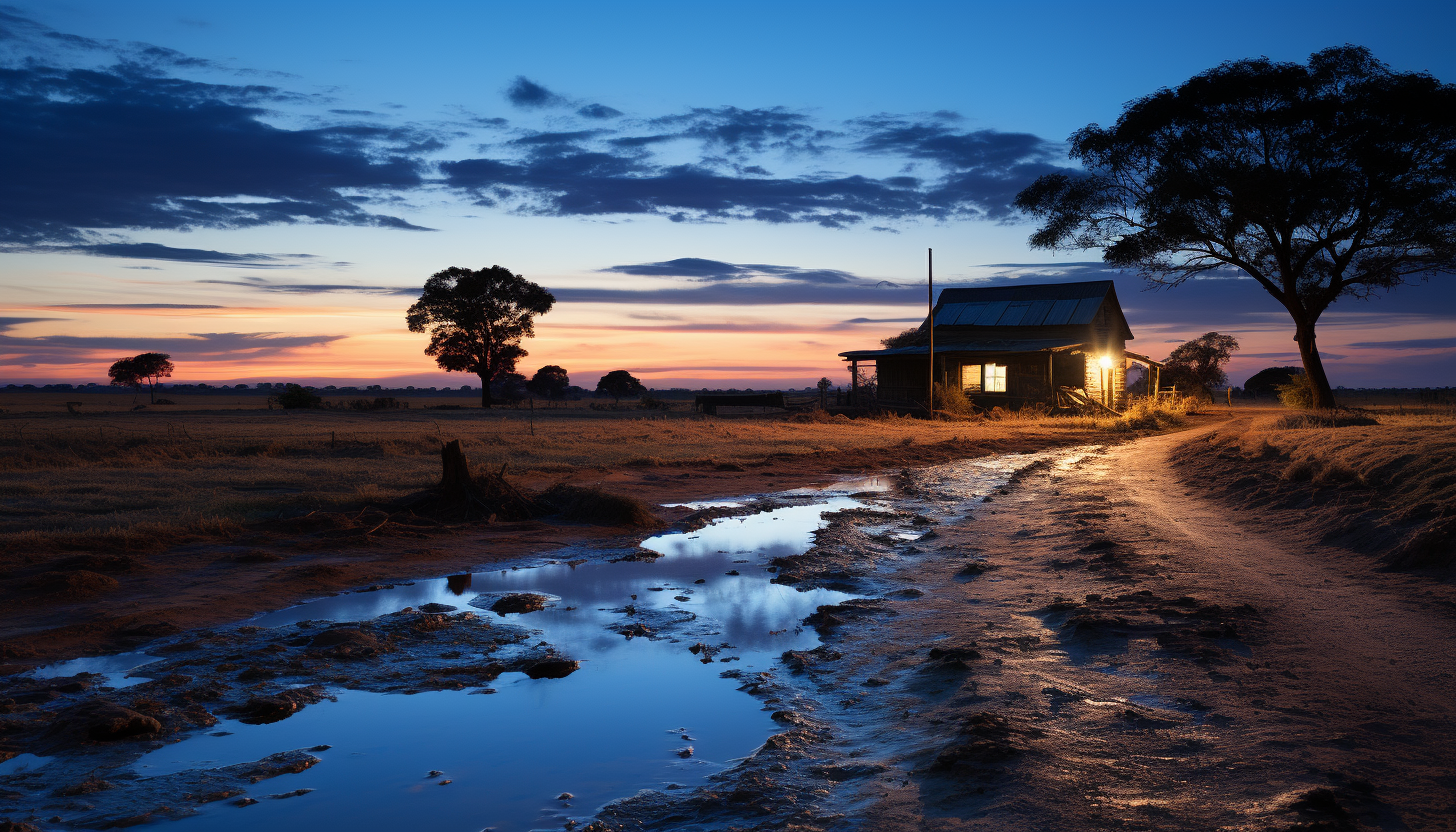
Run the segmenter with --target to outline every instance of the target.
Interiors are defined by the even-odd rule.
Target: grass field
[[[131,411],[131,395],[9,393],[0,399],[0,547],[87,549],[108,545],[145,549],[229,533],[242,525],[297,512],[385,502],[428,486],[438,478],[440,443],[459,438],[470,461],[537,484],[559,479],[587,480],[622,467],[674,466],[728,468],[760,465],[771,459],[813,458],[829,465],[853,465],[856,455],[959,440],[971,452],[988,445],[1013,450],[1028,443],[1041,446],[1127,432],[1128,424],[1114,419],[1058,418],[928,422],[924,420],[794,416],[746,413],[716,418],[693,414],[681,402],[671,411],[598,411],[581,404],[555,408],[426,409],[436,403],[460,404],[460,399],[414,399],[408,409],[365,412],[342,410],[268,410],[262,397],[176,396],[176,406]],[[77,415],[66,412],[67,400],[84,402]]]

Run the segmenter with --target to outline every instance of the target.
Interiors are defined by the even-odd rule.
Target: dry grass
[[[954,440],[1014,448],[1021,441],[1045,444],[1086,440],[1087,432],[1118,432],[1117,419],[1009,417],[1002,421],[928,421],[893,417],[855,419],[770,416],[710,418],[679,410],[666,413],[598,412],[579,407],[523,409],[396,410],[376,412],[267,410],[247,409],[178,411],[154,409],[90,415],[8,413],[0,416],[0,547],[153,550],[309,510],[381,504],[421,489],[438,479],[440,443],[458,438],[472,464],[542,481],[632,466],[700,466],[733,469],[798,457],[846,455]]]
[[[1261,508],[1299,512],[1311,528],[1323,529],[1325,538],[1371,552],[1398,567],[1444,567],[1456,564],[1456,417],[1446,408],[1391,408],[1353,413],[1283,415],[1239,422],[1184,446],[1176,456],[1189,478],[1211,486],[1242,508]]]

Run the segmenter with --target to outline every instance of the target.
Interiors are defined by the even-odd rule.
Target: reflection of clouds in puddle
[[[497,693],[485,697],[456,692],[393,696],[343,690],[335,703],[320,703],[274,725],[237,727],[232,737],[197,736],[147,755],[136,770],[145,775],[256,759],[281,749],[331,743],[325,764],[295,776],[288,786],[320,789],[279,818],[289,827],[403,828],[421,817],[508,830],[538,826],[552,796],[570,790],[579,813],[640,788],[672,781],[694,786],[754,749],[775,729],[758,702],[718,675],[727,667],[767,671],[785,650],[817,646],[816,634],[798,625],[820,605],[846,600],[849,594],[820,589],[804,592],[771,583],[762,561],[807,550],[826,513],[860,504],[836,495],[812,505],[795,505],[747,516],[720,518],[698,531],[654,536],[641,546],[665,555],[657,560],[548,565],[472,573],[469,592],[456,596],[445,578],[323,599],[252,619],[249,624],[275,628],[306,620],[356,621],[432,602],[467,610],[476,597],[486,602],[505,593],[536,592],[554,598],[546,610],[503,617],[583,662],[580,670],[564,679],[533,681],[518,673],[503,674],[492,686]],[[641,610],[687,610],[698,619],[654,634],[666,638],[627,638],[606,628],[633,620],[619,610],[630,604]],[[220,830],[266,827],[270,819],[255,812],[244,827],[226,813],[205,810],[205,821],[181,821]],[[677,756],[685,741],[662,733],[663,724],[689,726],[695,751],[689,760]],[[730,645],[708,665],[686,648],[697,640]],[[455,782],[446,788],[419,789],[420,775],[437,768]]]
[[[129,652],[109,656],[87,657],[58,663],[37,668],[32,674],[37,678],[60,678],[73,676],[82,673],[96,673],[104,676],[106,685],[119,688],[128,687],[147,681],[143,678],[126,678],[127,673],[159,660],[142,652]]]

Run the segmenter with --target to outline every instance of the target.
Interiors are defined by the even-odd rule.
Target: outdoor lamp
[[[1105,355],[1099,358],[1099,363],[1102,369],[1107,370],[1112,368],[1113,364],[1112,359],[1108,356]]]

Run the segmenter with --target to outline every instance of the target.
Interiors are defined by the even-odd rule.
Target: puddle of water
[[[705,500],[701,501],[670,503],[665,503],[661,505],[666,508],[679,507],[689,508],[696,511],[708,508],[740,508],[747,504],[741,501],[729,500]]]
[[[49,762],[49,758],[41,757],[28,753],[24,753],[0,763],[0,776],[13,774],[40,769]]]
[[[142,652],[129,652],[106,656],[86,657],[41,667],[32,672],[36,678],[56,678],[73,676],[80,673],[96,673],[106,678],[104,684],[113,687],[127,687],[146,681],[142,678],[127,678],[126,673],[159,660]]]
[[[258,726],[231,723],[148,754],[135,767],[143,777],[250,761],[278,751],[327,744],[323,763],[301,774],[265,781],[249,792],[262,802],[244,809],[216,803],[178,827],[210,830],[348,828],[362,830],[412,828],[425,816],[439,830],[561,828],[566,816],[586,817],[603,803],[646,788],[676,783],[692,787],[751,752],[776,728],[758,701],[736,690],[739,683],[718,675],[730,668],[751,672],[773,669],[782,651],[817,646],[817,635],[798,624],[819,605],[840,602],[852,596],[828,590],[801,592],[769,582],[762,560],[806,551],[826,512],[860,505],[838,495],[819,502],[743,517],[723,518],[691,534],[664,534],[643,541],[643,547],[666,555],[655,562],[590,563],[474,573],[468,581],[436,579],[374,592],[335,596],[257,617],[248,624],[275,628],[306,620],[360,620],[435,601],[465,609],[473,596],[531,591],[559,598],[543,611],[509,616],[582,663],[581,670],[561,680],[532,680],[516,673],[502,675],[490,696],[454,691],[399,695],[337,690],[338,702],[314,704],[286,721]],[[606,627],[633,620],[613,611],[631,603],[641,610],[684,610],[698,615],[681,640],[627,639]],[[710,665],[686,648],[698,640],[725,647]],[[276,802],[263,797],[300,788],[318,791]],[[564,791],[576,795],[568,809],[553,798]],[[424,777],[430,770],[441,770],[449,785]],[[689,744],[695,751],[685,760],[676,753]]]

